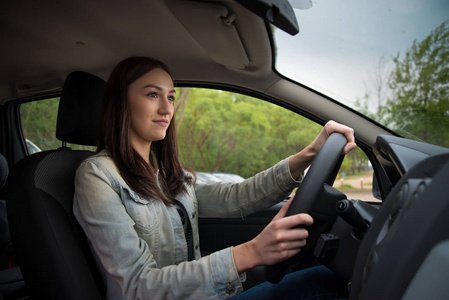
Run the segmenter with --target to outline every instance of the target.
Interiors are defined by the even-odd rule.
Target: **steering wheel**
[[[286,214],[285,217],[301,213],[310,213],[313,211],[318,211],[323,215],[329,214],[335,218],[337,214],[335,210],[335,203],[340,200],[347,197],[331,187],[334,181],[344,157],[341,153],[347,142],[346,138],[343,134],[337,133],[333,133],[328,138],[314,159],[312,164],[303,181],[298,189]],[[272,283],[276,283],[280,281],[290,268],[312,253],[314,245],[320,233],[324,232],[322,226],[317,228],[315,222],[309,230],[309,237],[306,246],[302,248],[300,252],[294,256],[286,260],[271,266],[265,266],[265,275],[267,280]]]

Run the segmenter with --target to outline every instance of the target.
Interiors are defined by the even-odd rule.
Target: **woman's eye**
[[[175,97],[174,96],[170,96],[169,95],[168,100],[174,102],[175,101]]]
[[[157,97],[157,93],[155,92],[151,92],[146,96],[154,98],[155,97]]]

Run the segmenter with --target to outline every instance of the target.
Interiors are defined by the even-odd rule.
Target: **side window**
[[[20,107],[21,122],[23,135],[26,142],[27,149],[29,155],[40,151],[56,149],[62,146],[62,142],[56,138],[56,128],[59,99],[58,97],[56,98],[52,98],[22,103]],[[67,145],[73,149],[85,149],[94,151],[96,147],[91,147],[72,144]]]
[[[197,172],[198,180],[206,181],[231,180],[231,176],[236,180],[250,177],[309,145],[320,131],[322,126],[282,107],[244,95],[216,90],[193,88],[178,89],[178,98],[175,103],[176,123],[178,130],[179,151],[182,163]],[[371,190],[372,175],[367,157],[361,150],[357,149],[346,156],[334,186],[344,192],[349,198],[367,200],[374,200]]]
[[[208,181],[213,180],[228,180],[239,181],[252,176],[307,146],[320,131],[322,127],[306,118],[279,106],[244,95],[217,90],[193,88],[178,89],[178,95],[175,105],[180,157],[183,165],[197,171],[198,180]],[[45,150],[57,149],[63,143],[56,139],[56,123],[59,98],[51,98],[21,104],[20,109],[23,133],[29,154]],[[356,149],[346,156],[333,187],[343,191],[350,199],[375,200],[372,194],[372,171],[367,157],[360,149]],[[94,151],[96,147],[91,147],[69,144],[72,149],[84,149]]]
[[[61,146],[61,142],[57,140],[55,135],[56,129],[57,112],[59,103],[59,98],[51,98],[37,101],[27,102],[20,105],[20,111],[22,126],[22,131],[27,145],[28,153],[31,154],[45,150],[55,149]]]
[[[357,148],[346,155],[336,179],[334,183],[334,187],[342,191],[346,195],[348,199],[358,199],[366,201],[370,201],[379,202],[379,199],[376,199],[373,194],[373,170],[368,158],[364,152],[361,149]]]

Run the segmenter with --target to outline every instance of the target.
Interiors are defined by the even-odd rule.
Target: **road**
[[[363,176],[359,178],[354,178],[354,177],[343,179],[343,182],[337,179],[334,184],[334,187],[339,189],[346,195],[348,199],[357,199],[365,201],[380,201],[372,196],[372,180],[373,178],[371,174],[367,176]],[[349,185],[353,188],[345,188],[341,189],[342,184]]]

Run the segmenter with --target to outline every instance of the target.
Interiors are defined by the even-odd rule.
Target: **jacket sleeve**
[[[207,183],[195,183],[195,191],[198,203],[200,217],[243,217],[255,212],[265,209],[285,199],[292,191],[296,187],[302,182],[302,176],[296,180],[292,178],[288,164],[288,157],[270,168],[253,176],[240,183],[219,182]]]
[[[119,283],[124,299],[225,299],[242,291],[242,286],[238,275],[235,270],[231,250],[228,248],[197,260],[164,267],[158,267],[147,243],[139,237],[134,228],[135,223],[127,213],[126,209],[117,193],[112,186],[114,184],[100,165],[90,162],[83,162],[77,172],[75,182],[74,211],[75,215],[86,234],[96,254],[107,273]],[[121,295],[116,299],[122,299]]]

